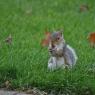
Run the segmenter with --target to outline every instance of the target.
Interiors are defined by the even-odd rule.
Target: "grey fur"
[[[66,45],[65,40],[64,41],[62,34],[60,40],[61,38],[61,40],[59,44],[55,45],[55,47],[52,47],[52,42],[49,43],[49,46],[50,58],[48,62],[48,67],[50,70],[54,70],[58,68],[64,68],[68,66],[68,67],[72,68],[72,66],[74,66],[76,64],[77,58],[76,54],[73,48],[72,48],[68,45]],[[54,32],[53,34],[52,32],[51,39],[55,40],[59,32]]]

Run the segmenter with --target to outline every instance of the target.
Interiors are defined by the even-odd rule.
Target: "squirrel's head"
[[[64,41],[63,34],[62,36],[62,31],[55,31],[51,34],[50,39],[51,43],[54,45],[59,44]]]
[[[57,45],[63,42],[64,40],[64,38],[62,34],[63,34],[63,31],[62,30],[58,30],[60,31],[48,32],[44,33],[46,34],[46,38],[42,41],[42,45],[45,46],[51,44],[52,44],[52,46],[56,45],[57,43]]]

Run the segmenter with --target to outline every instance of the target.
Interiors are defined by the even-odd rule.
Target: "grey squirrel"
[[[70,46],[67,44],[66,43],[62,34],[62,31],[56,31],[52,33],[51,32],[50,39],[48,47],[49,52],[50,56],[48,63],[48,69],[50,70],[54,70],[60,68],[71,68],[75,65],[77,60],[77,56],[74,49]]]

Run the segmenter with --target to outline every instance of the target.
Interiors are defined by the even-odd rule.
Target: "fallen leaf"
[[[84,4],[80,6],[80,12],[83,12],[89,10],[89,9],[88,5]]]
[[[12,42],[12,38],[11,33],[5,40],[5,41],[7,44],[11,44]]]
[[[51,33],[49,32],[45,32],[45,39],[42,40],[41,43],[42,46],[48,46],[50,39]]]
[[[5,86],[7,89],[11,87],[11,85],[10,81],[7,80],[5,83]]]
[[[43,39],[41,43],[42,46],[47,46],[49,43],[49,41],[45,39]]]
[[[95,47],[95,32],[91,32],[91,34],[90,32],[87,38],[89,40],[91,47]]]

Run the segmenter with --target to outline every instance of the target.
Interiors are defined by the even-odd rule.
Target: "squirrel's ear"
[[[64,31],[62,30],[64,29],[58,29],[58,32],[62,35]]]

